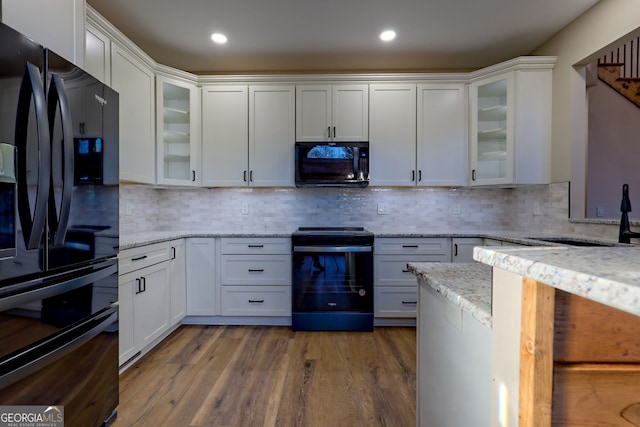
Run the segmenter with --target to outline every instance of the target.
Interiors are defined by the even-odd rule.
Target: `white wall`
[[[633,211],[629,214],[630,218],[640,218],[640,108],[600,80],[596,79],[588,89],[589,114],[588,119],[588,151],[586,217],[593,218],[597,216],[597,208],[602,207],[604,212],[602,217],[619,219],[623,183],[629,184],[630,195]]]
[[[585,65],[595,58],[599,52],[621,40],[631,33],[637,32],[640,25],[640,0],[602,0],[542,45],[531,53],[535,55],[553,55],[558,56],[553,78],[552,163],[552,181],[557,182],[571,180],[572,184],[571,207],[571,216],[582,216],[584,212],[587,128],[585,119],[587,114],[584,75],[582,67],[575,68],[576,65]]]

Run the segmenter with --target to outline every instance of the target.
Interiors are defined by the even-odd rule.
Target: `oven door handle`
[[[360,253],[367,252],[372,252],[373,248],[370,246],[293,246],[293,252],[321,253],[338,253],[343,252],[352,253],[356,252]]]
[[[104,331],[118,320],[118,305],[114,304],[95,314],[81,323],[59,332],[44,341],[38,342],[29,348],[10,355],[0,363],[0,388],[7,386],[37,371],[64,356]]]

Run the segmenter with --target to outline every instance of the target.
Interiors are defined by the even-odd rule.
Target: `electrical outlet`
[[[603,206],[598,206],[596,212],[596,216],[599,217],[604,217],[604,214],[605,210]]]
[[[385,203],[379,203],[377,206],[377,214],[380,215],[386,215],[390,213],[389,205]]]
[[[243,202],[241,208],[241,214],[244,215],[248,215],[249,213],[249,206],[247,202]]]
[[[540,215],[541,211],[541,208],[539,203],[534,203],[533,206],[533,215]]]

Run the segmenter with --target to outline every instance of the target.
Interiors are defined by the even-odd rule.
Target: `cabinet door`
[[[336,141],[369,141],[369,91],[368,85],[335,85],[332,90],[332,139]]]
[[[295,86],[251,86],[249,90],[249,178],[251,186],[294,186],[294,156],[295,134]]]
[[[475,262],[473,258],[473,251],[474,247],[484,245],[484,240],[481,238],[452,238],[452,262]]]
[[[195,85],[190,83],[160,76],[156,78],[157,120],[157,175],[159,184],[190,186],[197,186],[200,180],[200,169],[198,165],[200,160],[199,117],[199,92]]]
[[[202,159],[202,186],[247,186],[249,182],[248,157],[248,86],[205,86],[203,90],[203,128]]]
[[[168,281],[168,275],[169,263],[165,262],[131,273],[136,275],[139,282],[134,285],[134,336],[137,343],[139,343],[139,348],[143,349],[150,344],[168,330],[170,323],[170,311]]]
[[[416,84],[376,84],[370,86],[370,185],[387,186],[414,186],[416,181]]]
[[[169,273],[171,326],[180,322],[186,315],[186,252],[184,240],[173,240],[170,247],[172,258],[169,267]]]
[[[111,42],[109,37],[92,25],[87,23],[85,37],[85,70],[103,83],[111,86]]]
[[[425,186],[464,186],[467,182],[467,151],[468,147],[466,119],[467,104],[466,89],[463,84],[420,84],[418,88],[417,117],[417,184]]]
[[[471,185],[509,184],[513,182],[513,155],[514,151],[513,124],[513,73],[508,73],[507,75],[499,76],[472,82],[470,86],[471,124],[470,136],[471,140],[470,148],[471,156]]]
[[[296,141],[302,142],[307,141],[328,141],[332,138],[330,129],[332,124],[331,113],[331,85],[305,85],[296,87]]]
[[[216,305],[216,297],[218,290],[215,267],[216,254],[215,245],[215,239],[211,238],[188,238],[187,244],[187,315],[208,316],[217,314]]]
[[[21,0],[19,1],[4,1],[0,6],[1,21],[37,42],[47,47],[76,65],[83,67],[84,63],[85,12],[86,8],[86,0],[60,0],[52,1],[30,0]]]
[[[155,93],[154,74],[152,70],[140,60],[113,42],[112,47],[112,87],[119,93],[120,163],[120,179],[123,180],[151,184],[155,183],[155,141],[154,132],[155,128],[154,97]]]
[[[134,336],[134,298],[135,274],[128,274],[119,277],[118,297],[118,327],[119,349],[119,365],[123,364],[134,356],[138,350],[135,343]]]

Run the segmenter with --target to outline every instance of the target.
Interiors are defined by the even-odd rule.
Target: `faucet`
[[[630,238],[640,238],[640,233],[630,231],[630,226],[628,216],[628,212],[632,212],[628,191],[629,187],[628,184],[623,184],[622,191],[622,195],[621,210],[622,214],[620,222],[619,243],[630,243]]]

